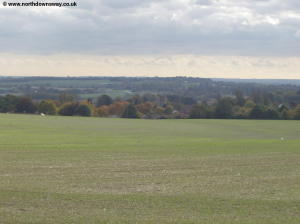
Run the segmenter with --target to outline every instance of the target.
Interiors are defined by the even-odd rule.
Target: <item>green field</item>
[[[300,121],[200,120],[138,120],[40,116],[0,114],[0,223],[154,223],[210,223],[231,224],[300,223]]]

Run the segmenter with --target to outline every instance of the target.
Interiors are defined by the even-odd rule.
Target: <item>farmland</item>
[[[210,120],[138,120],[90,118],[0,114],[0,223],[223,223],[300,223],[300,121]]]

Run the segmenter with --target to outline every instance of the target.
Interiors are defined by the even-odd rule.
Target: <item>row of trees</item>
[[[92,116],[92,110],[90,105],[84,102],[68,102],[62,103],[59,101],[48,100],[44,100],[39,102],[33,101],[30,97],[22,96],[7,95],[5,96],[0,96],[0,112],[3,113],[29,113],[27,114],[41,113],[49,115],[57,115],[55,114],[70,116],[76,115],[81,116]]]
[[[33,101],[30,97],[24,96],[7,95],[5,96],[0,96],[0,113],[17,113],[34,114],[38,113],[50,115],[77,116],[99,116],[103,117],[108,116],[124,117],[129,118],[137,118],[141,116],[133,105],[125,101],[120,101],[116,102],[110,101],[105,101],[100,107],[96,107],[90,100],[79,102],[73,100],[73,98],[68,98],[69,100],[64,99],[59,101],[51,100]],[[105,98],[109,96],[103,96],[100,98]]]
[[[41,113],[49,115],[78,116],[120,117],[127,118],[147,118],[151,119],[188,118],[196,119],[203,118],[209,119],[213,118],[224,119],[300,119],[300,105],[291,106],[282,104],[278,105],[270,102],[258,101],[253,97],[244,97],[242,93],[237,92],[234,97],[220,97],[214,101],[210,102],[196,102],[193,98],[170,95],[166,96],[153,94],[135,95],[125,99],[113,99],[107,95],[103,95],[94,100],[91,99],[78,102],[69,96],[64,97],[59,100],[51,100],[33,101],[30,97],[9,95],[4,96],[0,96],[0,112],[5,113]]]
[[[229,98],[223,98],[218,100],[215,104],[208,105],[207,103],[203,103],[194,105],[190,112],[190,118],[206,118],[229,119],[273,119],[271,120],[280,119],[286,120],[289,119],[293,119],[300,120],[300,104],[294,108],[290,108],[282,104],[278,105],[270,105],[256,104],[251,100],[246,100],[243,105],[239,105],[235,99]]]

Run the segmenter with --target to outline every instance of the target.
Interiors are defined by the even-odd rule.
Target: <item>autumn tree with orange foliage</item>
[[[126,101],[119,101],[109,105],[105,105],[97,108],[96,111],[96,115],[101,117],[114,116],[118,116],[120,117],[123,113],[125,109],[128,105],[129,103]]]

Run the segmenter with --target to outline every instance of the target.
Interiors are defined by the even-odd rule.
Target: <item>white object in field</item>
[[[39,114],[42,116],[45,116],[45,114],[43,113]]]
[[[284,137],[281,137],[282,142],[284,139],[285,141]]]

